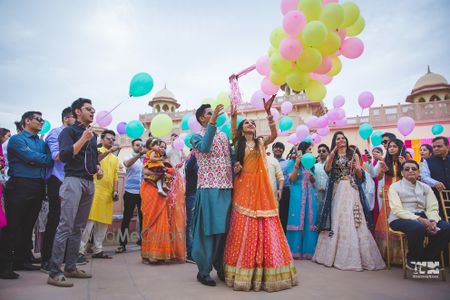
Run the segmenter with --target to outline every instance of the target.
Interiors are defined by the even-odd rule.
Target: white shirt
[[[185,155],[183,151],[181,150],[174,149],[173,147],[169,147],[171,148],[166,151],[166,155],[171,165],[174,167],[179,164],[185,159]]]
[[[277,189],[277,182],[283,181],[284,183],[284,178],[282,170],[278,160],[273,157],[269,156],[266,157],[268,173],[272,189],[274,193],[275,197],[275,199],[277,199],[276,195]]]
[[[323,162],[319,161],[319,162],[315,164],[314,168],[316,180],[315,184],[316,190],[317,192],[323,189],[324,190],[325,190],[327,186],[328,176],[325,170],[325,161]]]

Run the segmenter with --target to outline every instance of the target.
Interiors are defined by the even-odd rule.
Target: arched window
[[[159,104],[157,105],[156,105],[155,109],[156,107],[156,112],[159,113],[161,109]]]
[[[423,103],[427,101],[422,97],[418,100],[419,103]]]
[[[172,113],[173,111],[174,113],[175,109],[172,105],[171,110]]]
[[[442,100],[436,95],[432,95],[430,99],[430,102],[438,101]]]
[[[169,108],[167,104],[164,104],[162,108],[163,111],[166,112],[170,109]]]
[[[450,95],[446,94],[448,95],[445,95],[445,98],[443,99],[448,100],[450,99]]]

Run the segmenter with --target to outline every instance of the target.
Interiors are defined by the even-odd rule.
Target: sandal
[[[66,278],[65,276],[61,275],[53,277],[49,276],[47,282],[50,286],[51,285],[59,287],[73,287],[73,283]]]
[[[102,251],[100,252],[92,255],[92,258],[107,259],[112,259],[112,257],[106,254]]]
[[[92,275],[88,273],[87,274],[84,270],[76,269],[72,271],[66,271],[64,272],[64,276],[68,278],[92,278]]]
[[[126,252],[126,247],[124,246],[120,246],[116,249],[115,253],[119,254],[122,253]]]

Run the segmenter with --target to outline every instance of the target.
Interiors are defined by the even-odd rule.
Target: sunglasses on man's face
[[[327,150],[325,149],[320,149],[319,148],[318,153],[327,153]]]
[[[104,139],[114,142],[116,141],[116,139],[111,137],[105,137]]]
[[[386,144],[390,141],[388,140],[384,140],[383,139],[382,144]]]
[[[83,110],[83,108],[89,112],[94,113],[95,113],[96,110],[92,107],[82,107]]]
[[[204,114],[208,116],[213,114],[212,111],[209,111]]]
[[[35,120],[40,123],[44,123],[45,122],[43,118],[39,117],[32,117],[31,120]]]
[[[415,167],[405,167],[403,170],[407,172],[412,171],[417,171],[419,170]]]

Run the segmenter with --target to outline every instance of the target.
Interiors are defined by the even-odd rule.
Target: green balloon
[[[193,115],[190,114],[185,115],[182,119],[181,126],[182,131],[183,130],[189,130],[189,126],[188,122],[191,116]]]
[[[130,97],[136,97],[143,96],[149,93],[152,89],[154,85],[154,83],[153,78],[147,73],[143,72],[135,75],[132,79],[130,83],[130,88],[129,93]]]
[[[229,122],[227,123],[226,124],[222,126],[220,130],[227,135],[227,136],[230,141],[231,137],[231,125]]]
[[[291,129],[293,125],[293,119],[288,116],[283,116],[280,120],[279,127],[281,131],[287,131]]]
[[[245,121],[244,120],[244,118],[243,117],[239,115],[238,117],[237,115],[237,126],[239,126],[241,122]]]
[[[441,134],[444,130],[444,127],[440,124],[434,124],[432,127],[432,133],[433,135],[437,135]]]
[[[136,120],[135,120],[128,122],[125,130],[126,132],[126,134],[129,138],[134,139],[141,137],[145,130],[144,126],[143,125],[140,121]]]
[[[364,123],[360,125],[359,130],[359,134],[361,137],[361,138],[365,140],[369,138],[371,135],[373,131],[373,129],[371,125],[367,123]]]
[[[382,134],[384,134],[380,131],[375,131],[371,136],[371,142],[374,147],[381,145],[382,141]]]
[[[223,115],[218,116],[216,120],[216,126],[219,127],[221,126],[226,122],[227,118],[225,114],[221,114]]]
[[[185,145],[189,148],[193,148],[192,147],[190,142],[193,135],[193,133],[188,133],[190,134],[187,134],[184,140]]]
[[[42,127],[41,131],[38,132],[39,135],[45,134],[50,131],[51,127],[51,125],[49,121],[48,120],[44,120],[44,123]]]
[[[313,154],[309,153],[307,153],[302,155],[301,160],[302,165],[305,169],[309,170],[315,165],[316,161],[316,159]]]

